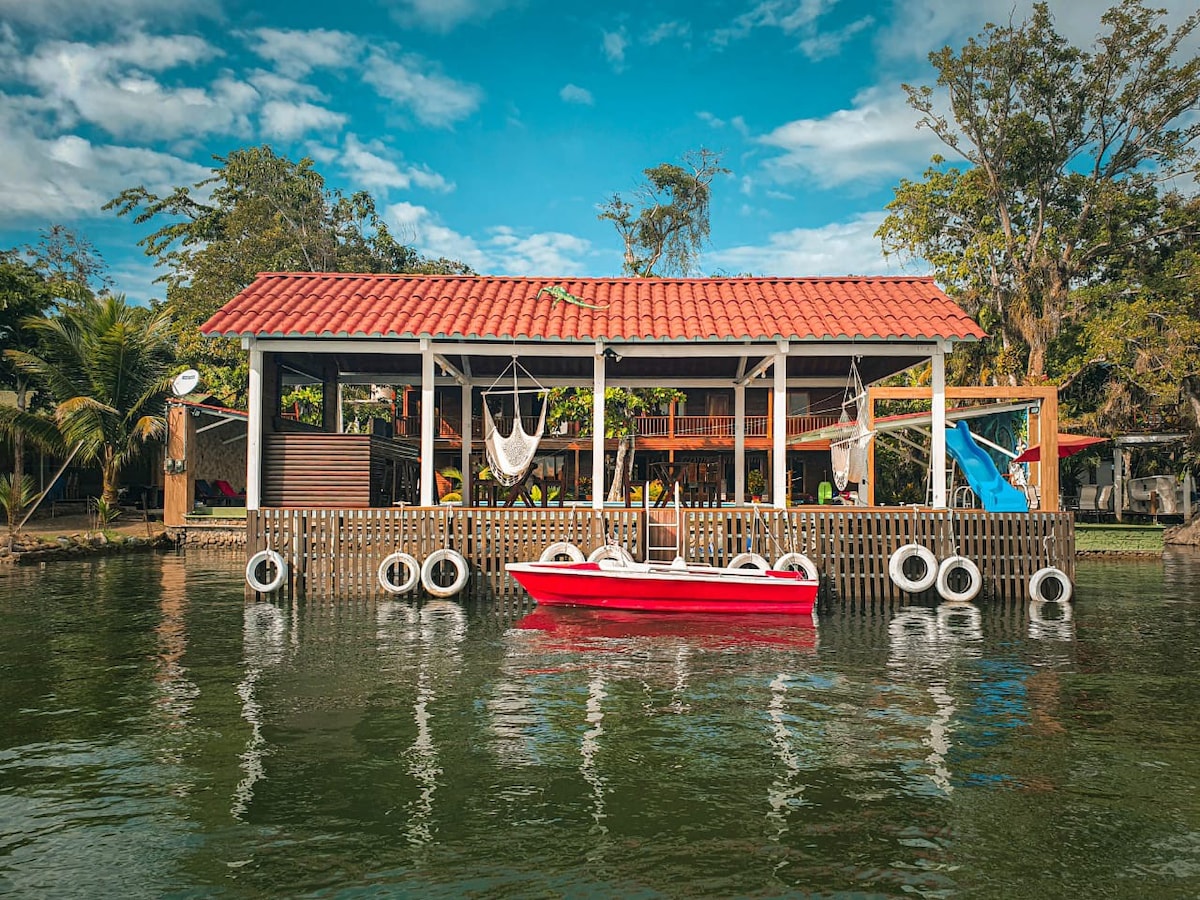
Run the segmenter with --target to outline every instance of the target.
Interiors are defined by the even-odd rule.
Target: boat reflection
[[[809,651],[817,648],[818,634],[816,626],[809,616],[653,613],[562,607],[540,607],[515,623],[517,629],[545,634],[553,649],[601,649],[618,646],[629,641],[667,639],[685,642],[694,649],[714,651],[760,650],[769,648]]]

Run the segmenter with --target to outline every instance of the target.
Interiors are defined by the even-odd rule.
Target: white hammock
[[[858,372],[856,363],[852,361],[847,394],[843,401],[842,423],[849,424],[848,406],[855,403],[856,413],[853,435],[830,444],[831,464],[835,486],[840,491],[845,490],[848,484],[859,484],[867,476],[868,450],[875,433],[866,427],[867,404],[867,393]]]
[[[539,384],[536,393],[541,393],[543,398],[538,424],[533,434],[528,434],[524,430],[520,413],[520,391],[517,384],[518,364],[515,357],[509,368],[513,368],[513,425],[509,435],[501,435],[496,426],[488,402],[489,388],[483,395],[484,439],[487,462],[496,481],[507,487],[515,485],[524,478],[532,464],[544,431],[549,396]],[[492,387],[506,376],[507,367]]]

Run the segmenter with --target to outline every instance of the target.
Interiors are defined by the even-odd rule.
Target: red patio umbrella
[[[1092,445],[1107,441],[1109,438],[1063,433],[1058,433],[1058,457],[1063,458],[1073,455]],[[1041,458],[1040,445],[1032,445],[1012,461],[1015,463],[1039,462]]]

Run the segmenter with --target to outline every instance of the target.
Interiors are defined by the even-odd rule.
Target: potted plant
[[[765,480],[761,470],[753,469],[747,472],[747,487],[751,496],[751,500],[756,503],[761,502],[763,493],[765,486]]]

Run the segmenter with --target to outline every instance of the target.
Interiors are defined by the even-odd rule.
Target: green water
[[[26,897],[1084,897],[1194,897],[1200,894],[1200,681],[1200,556],[1172,556],[1162,563],[1089,563],[1079,566],[1079,602],[1069,623],[1043,611],[983,605],[979,618],[926,611],[823,617],[815,629],[780,621],[604,619],[536,613],[530,620],[481,606],[387,603],[324,607],[245,605],[237,557],[136,557],[0,572],[0,893]]]

